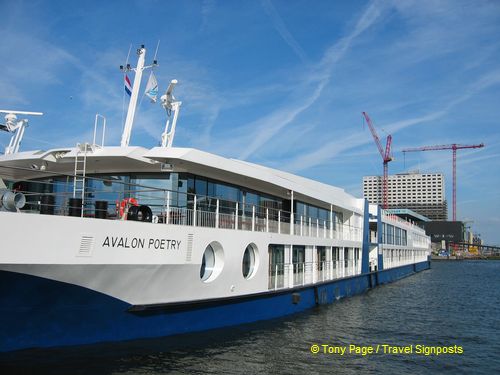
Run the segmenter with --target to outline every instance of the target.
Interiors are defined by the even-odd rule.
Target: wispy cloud
[[[201,28],[200,26],[201,31],[205,31],[207,28],[210,21],[210,16],[213,11],[215,7],[215,0],[203,0],[201,10],[202,19]]]
[[[285,110],[276,111],[248,125],[249,128],[258,128],[259,130],[243,153],[238,157],[242,159],[246,159],[267,142],[284,127],[294,121],[298,115],[310,107],[319,97],[327,81],[325,80],[316,87],[313,93],[302,102],[298,103],[294,106]]]
[[[417,169],[424,170],[439,170],[447,174],[451,174],[451,164],[452,156],[451,149],[448,153],[440,156],[427,156],[423,162],[415,164],[409,166],[408,170],[413,170]],[[458,156],[457,167],[463,168],[465,166],[471,164],[477,165],[479,162],[483,162],[487,160],[498,160],[500,153],[484,154],[485,149],[478,149],[476,150],[472,150],[460,153]],[[479,156],[473,156],[479,153]]]
[[[500,84],[500,70],[495,70],[482,76],[470,85],[464,89],[464,93],[458,96],[447,103],[440,110],[418,117],[399,121],[384,125],[383,126],[386,131],[390,133],[395,133],[401,130],[417,124],[426,123],[437,120],[445,116],[454,108],[476,95],[480,92],[489,88],[490,87]]]
[[[270,0],[261,0],[264,9],[268,15],[271,19],[275,28],[283,39],[291,48],[298,57],[305,63],[310,62],[304,50],[295,39],[286,26],[283,20],[276,10],[274,6]]]
[[[364,11],[356,23],[352,31],[346,36],[342,38],[328,49],[319,63],[306,73],[307,78],[300,81],[300,86],[293,88],[295,92],[301,93],[300,100],[295,99],[290,103],[244,127],[247,129],[257,129],[245,137],[251,139],[250,143],[238,157],[242,159],[246,159],[275,136],[279,132],[285,127],[291,123],[302,113],[311,107],[318,99],[321,95],[326,85],[330,82],[332,71],[338,61],[344,56],[355,39],[371,26],[381,15],[382,9],[378,1],[372,1]]]
[[[2,49],[0,49],[0,59],[5,62],[3,69],[3,73],[0,77],[0,100],[11,105],[26,104],[30,102],[23,89],[27,84],[35,81],[40,85],[45,86],[60,83],[61,79],[57,72],[66,64],[76,65],[77,59],[65,50],[48,42],[23,33],[0,29],[2,36]],[[17,51],[17,53],[13,55],[13,51]]]
[[[372,26],[379,18],[386,9],[387,11],[387,7],[384,3],[375,0],[370,3],[358,19],[352,31],[330,47],[327,51],[321,62],[321,66],[326,66],[326,70],[330,68],[342,58],[351,46],[355,39],[359,37],[362,33]]]
[[[394,134],[413,126],[425,123],[430,123],[446,116],[451,110],[484,90],[496,85],[500,84],[500,71],[495,70],[482,76],[463,90],[464,92],[444,105],[442,109],[416,117],[380,125],[387,133]],[[341,153],[368,143],[373,142],[365,134],[358,132],[348,136],[325,143],[319,148],[312,150],[305,155],[296,158],[287,164],[287,169],[295,172],[328,162]]]

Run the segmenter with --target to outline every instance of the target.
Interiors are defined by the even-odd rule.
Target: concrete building
[[[445,197],[445,190],[444,177],[442,173],[431,173],[423,174],[416,172],[392,175],[388,176],[388,208],[393,209],[410,209],[432,220],[447,220],[447,203]],[[382,176],[365,176],[363,179],[363,195],[370,203],[382,205]]]

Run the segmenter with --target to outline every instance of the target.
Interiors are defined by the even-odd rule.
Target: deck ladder
[[[87,154],[90,149],[91,151],[91,144],[87,143],[82,144],[78,143],[76,149],[75,163],[74,170],[73,198],[79,198],[82,200],[81,215],[83,218],[83,208],[85,204],[85,182],[86,170]]]

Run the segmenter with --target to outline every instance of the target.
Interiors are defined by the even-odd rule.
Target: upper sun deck
[[[226,158],[192,148],[170,148],[158,147],[151,149],[140,147],[109,147],[89,146],[85,155],[86,161],[85,173],[89,175],[102,174],[108,175],[124,173],[150,173],[185,172],[244,187],[256,191],[283,198],[289,198],[292,193],[295,199],[323,207],[330,205],[361,214],[363,207],[363,200],[350,195],[342,189],[285,172],[240,160]],[[8,179],[30,179],[46,177],[48,172],[52,175],[63,174],[74,174],[76,157],[82,157],[83,153],[80,149],[75,147],[46,150],[29,151],[0,156],[0,166],[13,168],[1,168],[0,175]]]
[[[189,148],[174,148],[168,149],[156,147],[146,153],[144,157],[169,165],[174,171],[185,171],[246,187],[277,196],[288,197],[292,191],[295,199],[304,200],[314,203],[320,204],[328,203],[358,213],[362,213],[363,201],[348,194],[342,189],[289,173],[263,166],[236,159],[230,159],[195,149]]]
[[[139,147],[84,147],[27,152],[0,157],[0,178],[9,184],[11,190],[26,195],[26,204],[22,212],[89,217],[151,221],[169,224],[258,231],[313,237],[361,241],[363,201],[346,194],[343,190],[283,172],[238,160],[228,159],[194,149],[182,148],[158,148],[150,150]],[[142,219],[129,215],[133,207],[146,207]]]

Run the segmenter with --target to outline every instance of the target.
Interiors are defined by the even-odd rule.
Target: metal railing
[[[91,185],[86,187],[83,199],[75,199],[73,192],[73,175],[62,176],[58,175],[51,179],[41,180],[17,180],[10,185],[14,190],[24,193],[27,201],[21,212],[41,213],[53,215],[65,215],[125,220],[128,203],[124,203],[126,199],[135,199],[139,205],[145,205],[151,209],[154,223],[240,230],[284,234],[292,234],[301,236],[358,241],[362,241],[362,229],[345,223],[335,222],[299,215],[272,207],[259,206],[208,196],[204,196],[136,184],[127,183],[119,179],[109,179],[87,176],[86,181]],[[291,217],[294,222],[291,226]]]
[[[269,280],[268,289],[274,289],[274,290],[285,287],[284,277],[285,275],[285,265],[281,263],[282,264],[270,264],[269,269]]]
[[[421,249],[391,249],[383,248],[383,255],[384,269],[387,269],[416,263],[426,261],[428,256],[428,251]]]
[[[283,288],[302,286],[361,274],[361,259],[349,259],[347,260],[339,260],[315,262],[306,262],[279,264],[271,264],[269,267],[269,279],[268,288],[271,290]]]

